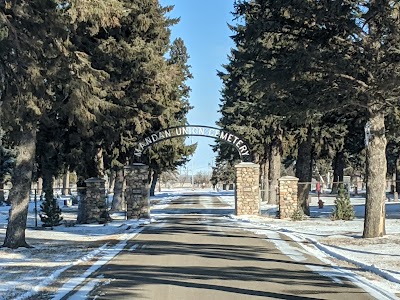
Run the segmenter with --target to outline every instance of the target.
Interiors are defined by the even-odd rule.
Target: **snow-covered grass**
[[[322,197],[325,204],[323,209],[318,208],[316,196],[311,198],[311,218],[303,221],[280,220],[275,218],[277,206],[262,203],[262,214],[258,216],[228,216],[232,222],[237,222],[237,226],[257,231],[269,230],[289,237],[297,242],[313,255],[322,259],[326,259],[340,266],[350,263],[360,267],[361,274],[391,293],[400,293],[400,203],[386,202],[387,215],[386,226],[387,235],[381,238],[367,239],[362,238],[363,227],[364,199],[360,197],[350,198],[356,210],[356,219],[352,221],[330,221],[330,215],[334,206],[334,197]],[[123,214],[113,216],[116,220],[105,225],[76,225],[72,227],[58,226],[53,230],[42,228],[39,220],[39,227],[35,229],[34,202],[29,207],[28,229],[26,231],[27,242],[35,248],[11,250],[6,248],[0,248],[0,300],[11,299],[26,299],[38,292],[47,290],[51,284],[57,281],[63,272],[70,272],[78,264],[87,263],[91,269],[100,267],[115,255],[126,245],[126,241],[140,231],[142,221],[126,221]],[[182,193],[212,193],[226,204],[227,211],[233,211],[234,203],[233,192],[203,190],[191,191],[171,191],[156,194],[151,200],[154,209],[161,210]],[[68,280],[59,285],[57,290],[51,290],[60,298],[73,286],[81,283],[83,274],[77,274],[78,278],[74,280]],[[9,207],[3,206],[0,209],[0,239],[4,240]],[[63,207],[63,199],[60,199],[64,220],[76,220],[77,206]]]
[[[37,228],[35,220],[35,203],[31,201],[29,207],[29,214],[27,223],[26,238],[29,245],[35,247],[30,249],[22,248],[14,250],[6,248],[0,248],[0,300],[17,299],[26,299],[42,291],[46,291],[48,286],[56,281],[62,273],[79,264],[86,263],[91,264],[95,261],[94,266],[100,267],[120,251],[129,239],[141,229],[141,225],[150,220],[127,221],[124,214],[112,214],[113,222],[105,224],[86,224],[70,226],[59,225],[53,229],[41,227],[40,219],[37,215]],[[67,222],[76,220],[77,212],[77,206],[63,207],[64,200],[60,198],[59,202],[63,217]],[[6,231],[9,206],[0,206],[0,240],[4,240]],[[163,195],[163,197],[155,197],[152,201],[159,203],[168,202],[177,197],[176,195]],[[72,282],[65,287],[61,287],[60,290],[67,290],[76,282]],[[41,203],[36,203],[39,210]],[[79,279],[84,279],[79,273]]]
[[[323,209],[318,209],[318,197],[312,197],[310,205],[312,217],[302,221],[282,220],[275,218],[277,206],[262,203],[262,216],[231,216],[231,218],[264,228],[273,230],[287,236],[303,245],[311,244],[319,251],[321,256],[328,256],[331,261],[342,265],[349,263],[360,268],[362,275],[366,276],[384,289],[396,293],[400,293],[400,202],[386,202],[386,233],[385,237],[366,239],[362,238],[364,219],[365,199],[358,197],[350,198],[356,213],[356,218],[351,221],[331,221],[330,216],[334,207],[335,197],[321,197],[325,204]],[[223,199],[231,205],[234,201],[233,196],[228,196]]]

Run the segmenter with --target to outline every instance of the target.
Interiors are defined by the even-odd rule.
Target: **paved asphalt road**
[[[318,260],[302,252],[299,246],[286,238],[278,235],[274,238],[258,235],[240,229],[236,223],[222,214],[233,212],[215,196],[193,194],[174,200],[172,204],[163,211],[158,211],[158,221],[150,224],[134,239],[129,241],[128,247],[107,264],[98,270],[96,274],[92,274],[91,278],[101,278],[101,283],[91,293],[91,299],[119,299],[176,300],[187,299],[194,300],[213,299],[217,300],[260,299],[376,299],[345,278],[331,278],[320,275],[321,271],[331,269]],[[277,249],[276,242],[285,243],[298,250],[304,260],[293,259],[293,255],[287,256]]]

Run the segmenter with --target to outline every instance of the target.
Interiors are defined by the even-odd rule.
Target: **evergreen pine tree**
[[[66,32],[64,24],[61,20],[57,8],[57,2],[48,0],[41,1],[1,1],[0,6],[0,49],[1,53],[0,76],[0,126],[7,131],[18,154],[15,160],[15,165],[12,178],[12,188],[9,195],[12,207],[9,217],[5,240],[3,245],[10,248],[29,247],[25,239],[25,233],[30,193],[36,148],[37,124],[46,107],[52,106],[55,100],[52,87],[53,69],[48,67],[58,60],[60,52],[58,38]]]
[[[334,220],[350,220],[354,219],[355,215],[354,209],[352,203],[351,205],[349,194],[347,190],[343,188],[342,187],[339,191],[339,192],[335,201],[335,207],[331,217],[333,221]]]
[[[213,169],[210,181],[214,187],[217,187],[220,183],[224,184],[225,183],[230,183],[234,182],[235,178],[235,174],[234,161],[220,160],[219,161],[217,156],[216,165]]]
[[[40,206],[41,212],[39,215],[42,222],[43,222],[42,226],[45,227],[50,227],[52,228],[60,225],[63,218],[61,215],[61,210],[58,205],[57,200],[57,199],[45,196],[45,198]]]
[[[250,41],[246,49],[248,69],[252,71],[244,76],[250,80],[251,92],[256,95],[261,94],[261,101],[254,104],[260,109],[267,109],[269,113],[305,120],[303,127],[308,128],[315,123],[314,116],[322,115],[329,111],[349,111],[356,107],[363,109],[362,115],[368,116],[369,140],[366,150],[366,175],[368,186],[363,237],[375,237],[385,235],[385,205],[386,158],[385,153],[386,143],[384,119],[388,110],[397,106],[400,93],[398,86],[400,74],[399,52],[400,28],[399,17],[400,3],[396,1],[344,1],[304,2],[260,0],[236,1],[236,9],[239,16],[243,17],[245,30],[239,35],[241,47],[245,42]],[[306,153],[308,158],[304,160],[308,166],[301,164],[300,171],[306,175],[311,174],[310,152],[299,149],[299,153]],[[306,149],[313,149],[308,145],[311,139],[307,138]]]
[[[163,113],[159,120],[153,123],[153,129],[159,129],[183,125],[187,124],[187,113],[191,108],[188,100],[191,88],[185,82],[193,77],[190,71],[190,67],[188,64],[189,55],[182,39],[178,38],[172,42],[167,61],[170,72],[170,87],[164,98],[163,103],[165,108]],[[151,182],[150,195],[154,195],[155,187],[160,174],[170,171],[175,171],[178,167],[183,165],[189,161],[189,157],[194,153],[197,145],[185,145],[185,138],[175,138],[160,143],[147,150],[148,154],[145,159],[145,163],[149,165],[152,172],[152,178]]]

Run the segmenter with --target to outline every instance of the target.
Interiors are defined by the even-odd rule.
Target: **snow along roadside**
[[[382,270],[345,257],[335,251],[328,246],[323,245],[309,237],[306,237],[299,233],[293,231],[268,224],[261,224],[250,220],[246,218],[242,219],[231,214],[230,219],[237,221],[242,225],[244,230],[249,230],[257,234],[264,234],[268,236],[267,232],[269,231],[275,234],[281,234],[286,236],[295,242],[304,249],[306,253],[315,257],[331,267],[333,270],[328,272],[321,270],[314,270],[322,275],[330,277],[336,280],[335,277],[344,277],[351,281],[355,284],[359,286],[370,294],[378,299],[400,299],[392,293],[387,291],[368,280],[348,270],[342,269],[327,258],[329,256],[354,264],[365,270],[380,276],[386,272]],[[281,241],[274,240],[272,241],[281,252],[297,261],[301,261],[301,256],[294,251],[288,246],[282,243]],[[387,276],[386,279],[396,283],[398,282],[394,276]],[[314,247],[311,247],[305,244],[306,240],[312,243]],[[255,228],[247,228],[249,225],[257,227]],[[296,258],[297,254],[300,259]],[[392,277],[395,281],[391,280]]]
[[[96,268],[91,272],[93,272],[103,265],[99,265],[101,263],[105,264],[121,251],[123,249],[122,245],[126,245],[127,241],[135,236],[139,233],[145,228],[141,227],[134,227],[129,234],[125,234],[119,239],[122,241],[115,246],[108,247],[109,243],[106,243],[100,247],[94,250],[82,257],[72,262],[68,265],[62,268],[57,270],[51,274],[45,279],[36,285],[32,287],[32,289],[17,297],[13,300],[23,300],[31,297],[40,292],[57,280],[58,277],[64,272],[70,268],[79,264],[90,260],[94,258],[99,255],[101,255],[99,259],[95,262]],[[84,272],[87,276],[91,274],[86,274],[87,272]],[[80,279],[80,277],[75,279],[76,280]],[[60,289],[62,290],[65,285]],[[61,298],[55,298],[60,300]],[[93,266],[89,268],[90,270]]]
[[[308,242],[312,244],[321,251],[326,254],[330,256],[338,259],[355,265],[361,268],[366,271],[373,273],[387,280],[400,285],[400,276],[394,273],[387,270],[383,270],[373,265],[369,265],[355,259],[350,258],[343,255],[339,253],[332,247],[325,245],[310,237],[305,236],[297,232],[275,226],[269,226],[273,229],[289,237],[298,243],[304,248],[305,248],[304,242]]]
[[[340,260],[355,264],[363,269],[371,272],[376,274],[380,276],[383,271],[377,268],[376,267],[374,271],[362,263],[349,258],[345,257],[334,251],[329,250],[330,246],[325,246],[316,241],[311,238],[302,236],[301,234],[291,232],[285,229],[284,231],[277,231],[280,233],[288,237],[294,241],[309,253],[323,262],[327,264],[332,266],[336,274],[340,275],[340,274],[362,288],[370,294],[378,299],[400,299],[392,293],[391,293],[378,286],[367,279],[364,278],[349,270],[345,270],[338,266],[328,259],[327,260],[326,255],[336,258]],[[316,248],[312,248],[304,243],[306,241],[312,243]],[[389,281],[393,281],[387,278]]]

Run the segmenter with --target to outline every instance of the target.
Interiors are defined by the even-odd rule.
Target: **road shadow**
[[[259,297],[269,299],[291,299],[295,300],[322,299],[320,294],[341,294],[345,288],[347,296],[359,296],[361,291],[345,279],[340,283],[331,281],[332,279],[307,270],[307,266],[313,266],[319,268],[327,267],[324,264],[307,260],[302,262],[281,258],[280,250],[255,243],[241,243],[236,245],[228,242],[230,238],[249,239],[256,238],[260,240],[259,236],[251,234],[245,235],[239,230],[232,230],[226,235],[213,233],[213,226],[218,227],[225,223],[219,222],[208,224],[208,229],[190,218],[184,219],[175,218],[168,220],[168,226],[163,227],[151,226],[141,233],[141,240],[131,241],[120,260],[111,262],[92,275],[94,279],[100,276],[108,284],[98,286],[91,294],[90,299],[152,299],[145,293],[146,289],[151,289],[155,286],[168,286],[173,290],[177,288],[187,288],[188,292],[201,290],[204,295],[203,299],[207,299],[207,291],[219,291],[236,298]],[[214,236],[213,243],[200,243],[195,237],[193,242],[180,242],[168,236],[185,234]],[[190,266],[162,264],[161,261],[168,261],[173,257],[179,257],[179,261],[194,261]],[[199,265],[199,259],[206,259],[211,263],[207,266]],[[272,285],[285,288],[280,291],[271,290],[267,287]],[[137,245],[135,252],[129,250],[133,245]],[[178,299],[199,299],[188,295],[188,297]],[[152,235],[158,235],[156,240]]]

